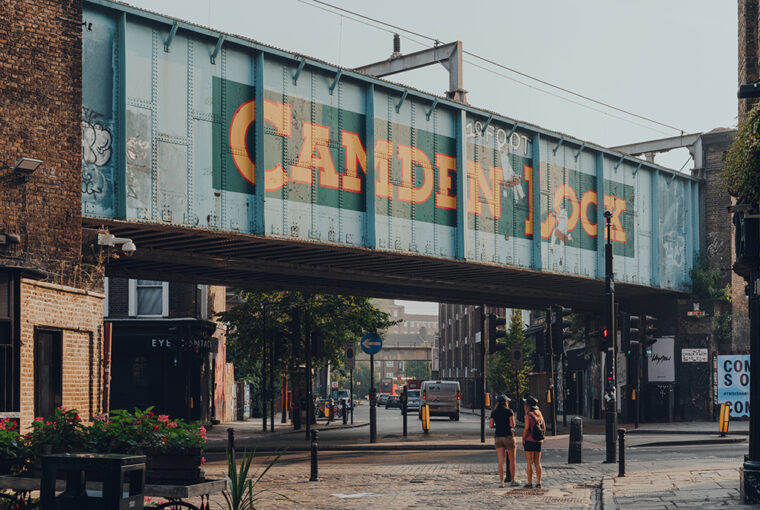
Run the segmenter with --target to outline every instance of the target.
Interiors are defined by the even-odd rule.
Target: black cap
[[[538,406],[538,401],[535,397],[531,396],[529,396],[525,398],[525,403],[530,407],[534,407]]]
[[[496,402],[501,403],[505,403],[510,400],[509,399],[506,395],[501,394],[496,398]]]

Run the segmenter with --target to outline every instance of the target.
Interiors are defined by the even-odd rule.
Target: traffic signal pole
[[[552,315],[553,317],[553,311],[552,307],[546,308],[547,318],[547,334],[548,338],[547,344],[549,348],[549,385],[548,398],[551,410],[551,417],[552,435],[556,436],[557,429],[556,412],[555,377],[556,379],[555,361],[555,357],[554,353],[555,349],[554,338]]]
[[[605,211],[604,216],[606,220],[607,238],[605,246],[605,327],[612,347],[608,350],[609,362],[607,367],[608,372],[605,391],[606,453],[606,463],[612,463],[616,462],[616,431],[617,427],[616,404],[616,375],[617,337],[615,325],[615,306],[613,260],[613,254],[611,240],[611,219],[612,215],[610,211]]]
[[[486,389],[485,382],[485,359],[486,351],[485,347],[486,339],[486,331],[485,324],[486,312],[485,303],[480,306],[480,329],[481,333],[480,352],[480,417],[481,443],[485,443],[485,393]]]

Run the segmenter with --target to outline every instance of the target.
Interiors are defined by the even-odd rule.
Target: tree
[[[487,377],[490,388],[493,392],[507,394],[513,399],[519,398],[528,391],[528,374],[533,370],[532,355],[534,347],[525,337],[521,311],[513,309],[505,341],[506,348],[488,357],[488,368]],[[516,371],[512,367],[511,354],[513,346],[521,346],[523,351],[523,364],[521,369]]]
[[[405,372],[406,376],[413,379],[424,380],[429,380],[431,376],[431,361],[407,361],[405,364]]]
[[[748,112],[740,122],[733,142],[724,156],[724,167],[722,171],[722,181],[729,194],[737,199],[737,204],[751,204],[756,212],[760,198],[760,106],[756,106]]]
[[[278,356],[274,366],[276,374],[283,375],[289,367],[298,366],[306,362],[305,342],[306,324],[308,320],[312,339],[322,338],[323,350],[312,357],[313,368],[321,368],[329,362],[333,367],[341,367],[347,343],[357,344],[362,335],[370,331],[385,329],[396,323],[386,313],[376,308],[367,298],[324,294],[313,294],[286,291],[278,292],[258,290],[237,290],[238,303],[218,316],[229,325],[227,343],[229,359],[235,364],[237,373],[252,382],[260,371],[259,365],[265,354],[264,335],[265,322],[267,343],[275,345]]]

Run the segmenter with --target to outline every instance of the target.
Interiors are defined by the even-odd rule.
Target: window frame
[[[137,279],[129,279],[129,291],[128,314],[130,317],[151,318],[163,318],[169,316],[169,282],[162,281],[162,314],[138,314],[138,288]]]

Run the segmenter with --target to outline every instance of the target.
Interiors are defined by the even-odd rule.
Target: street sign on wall
[[[719,355],[717,363],[717,398],[718,404],[726,403],[730,404],[730,417],[736,417],[748,416],[750,411],[749,407],[750,373],[750,356],[745,354],[738,355]]]
[[[353,341],[346,346],[344,368],[352,371],[355,367],[355,353],[353,343]]]
[[[708,349],[704,348],[685,348],[681,350],[681,362],[685,363],[694,362],[708,362]]]

